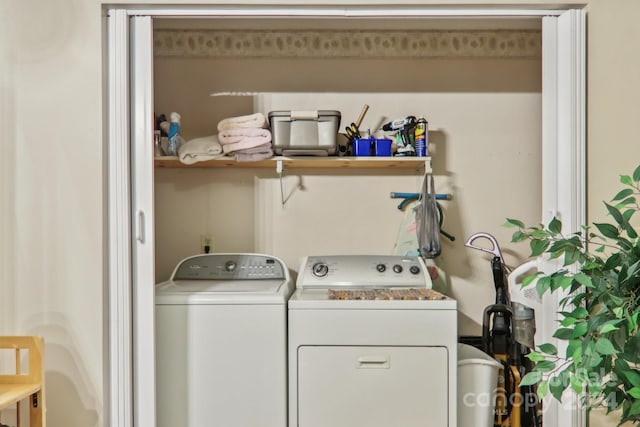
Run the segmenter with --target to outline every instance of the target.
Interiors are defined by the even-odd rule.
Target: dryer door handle
[[[389,369],[390,365],[390,357],[387,355],[368,355],[366,356],[361,356],[357,358],[357,368],[362,369]]]

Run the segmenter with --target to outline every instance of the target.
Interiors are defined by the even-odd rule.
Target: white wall
[[[74,426],[100,425],[103,412],[103,364],[104,220],[102,112],[101,11],[97,2],[67,0],[46,2],[29,0],[18,2],[2,2],[2,97],[2,179],[2,214],[0,306],[0,334],[42,334],[45,338],[45,360],[49,425]]]
[[[180,259],[199,252],[201,234],[212,235],[215,252],[252,251],[268,253],[282,258],[290,268],[297,271],[301,256],[308,255],[365,253],[392,254],[404,214],[396,208],[400,201],[389,199],[389,192],[421,192],[422,174],[418,171],[395,173],[377,169],[348,173],[338,170],[285,170],[285,194],[293,192],[284,207],[281,202],[280,182],[274,170],[158,170],[156,174],[156,280],[165,280]],[[458,299],[461,317],[460,333],[480,335],[483,308],[494,302],[495,296],[488,254],[463,247],[469,235],[482,231],[494,234],[505,247],[509,246],[511,230],[501,227],[508,215],[536,224],[540,215],[541,171],[541,97],[539,93],[426,93],[411,94],[367,93],[265,94],[269,101],[257,102],[268,111],[284,109],[337,108],[347,117],[356,117],[364,99],[370,107],[368,120],[375,123],[382,113],[395,118],[424,111],[435,131],[430,134],[437,191],[453,195],[453,200],[441,202],[445,216],[443,228],[456,237],[454,243],[442,238],[443,254],[436,260],[448,278],[450,293]],[[507,262],[514,266],[526,259],[529,246],[521,245],[506,252]]]
[[[104,426],[104,333],[105,207],[103,137],[102,47],[101,2],[94,0],[2,0],[0,4],[0,58],[2,151],[0,178],[0,334],[43,334],[46,341],[46,369],[49,425],[71,427]],[[631,171],[640,157],[639,132],[640,59],[632,42],[640,38],[640,28],[636,25],[640,7],[636,0],[593,0],[589,2],[589,101],[589,213],[591,217],[601,216],[600,200],[608,199],[615,190],[617,175]],[[179,3],[175,1],[141,1],[136,3]],[[415,0],[404,3],[442,3]],[[343,4],[343,0],[331,0],[326,3]],[[482,0],[463,2],[481,5]],[[554,5],[556,1],[539,2]]]

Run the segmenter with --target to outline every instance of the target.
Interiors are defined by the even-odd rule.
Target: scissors
[[[361,138],[361,133],[360,135],[358,127],[355,123],[351,123],[350,125],[345,128],[347,137],[348,137],[350,141],[352,141],[356,139]]]

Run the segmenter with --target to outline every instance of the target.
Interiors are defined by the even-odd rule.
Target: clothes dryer
[[[156,385],[157,427],[198,427],[213,426],[236,427],[285,427],[287,423],[287,373],[286,352],[287,346],[286,303],[293,289],[288,269],[284,262],[275,257],[262,254],[208,254],[186,258],[179,263],[169,280],[156,286]]]
[[[410,427],[456,427],[457,347],[457,308],[455,300],[431,289],[431,281],[424,263],[420,257],[364,255],[311,256],[304,259],[298,274],[296,290],[289,300],[289,427],[349,427],[356,426],[379,427],[397,426]]]

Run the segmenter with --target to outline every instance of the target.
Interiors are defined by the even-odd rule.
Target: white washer
[[[348,427],[356,426],[379,427],[397,426],[410,427],[456,427],[457,355],[457,314],[456,301],[431,290],[431,281],[422,258],[395,256],[353,256],[317,256],[304,258],[300,268],[296,289],[289,301],[289,427]],[[379,299],[384,298],[415,298],[438,298],[436,299]]]
[[[283,261],[271,256],[259,254],[209,254],[185,258],[175,269],[170,280],[156,285],[156,329],[157,427],[198,427],[213,426],[236,427],[285,427],[287,423],[286,302],[294,288],[287,268]]]

